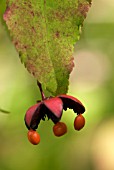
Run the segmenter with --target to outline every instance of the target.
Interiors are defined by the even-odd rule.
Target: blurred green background
[[[36,102],[37,99],[40,99],[40,94],[33,77],[27,71],[21,63],[17,53],[10,39],[4,24],[0,21],[0,108],[8,110],[12,113],[6,114],[0,113],[0,170],[38,170],[36,169],[45,170],[114,170],[114,108],[114,40],[114,5],[113,0],[108,1],[106,0],[94,0],[91,8],[85,21],[80,41],[76,44],[74,53],[75,59],[75,67],[70,78],[70,85],[68,94],[72,95],[80,99],[86,108],[85,119],[86,117],[86,123],[85,128],[79,132],[76,132],[73,127],[73,123],[75,116],[71,109],[66,111],[61,120],[67,123],[68,129],[68,133],[59,139],[54,136],[52,131],[53,123],[50,121],[41,122],[38,131],[41,137],[41,142],[38,146],[34,146],[29,143],[27,139],[27,130],[24,123],[24,116],[27,109]],[[4,0],[1,0],[0,5],[0,17],[4,9]]]

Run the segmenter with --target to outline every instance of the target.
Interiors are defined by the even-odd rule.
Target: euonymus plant
[[[68,90],[69,82],[69,76],[74,66],[73,59],[74,44],[79,40],[81,29],[83,25],[83,22],[91,5],[91,0],[6,0],[6,10],[3,16],[4,21],[5,21],[9,31],[12,38],[12,41],[16,48],[19,54],[21,61],[25,66],[30,73],[32,73],[36,80],[42,95],[42,100],[27,110],[25,117],[25,124],[29,130],[28,137],[29,141],[34,144],[38,144],[40,140],[39,135],[35,131],[39,124],[41,119],[44,120],[46,116],[53,121],[55,125],[54,125],[53,129],[55,136],[60,136],[66,133],[67,129],[66,125],[60,121],[62,115],[63,109],[72,108],[74,112],[78,114],[78,118],[75,119],[74,124],[74,129],[79,130],[85,125],[85,120],[81,114],[84,113],[85,109],[81,102],[77,99],[73,97],[66,94]],[[46,97],[45,96],[42,89],[42,86],[52,94],[52,96]]]

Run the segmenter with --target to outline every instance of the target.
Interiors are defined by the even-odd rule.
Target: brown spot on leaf
[[[65,17],[64,16],[60,11],[56,11],[54,15],[55,15],[55,19],[57,19],[61,21],[64,21]]]
[[[74,65],[74,59],[73,55],[70,59],[69,64],[65,66],[67,69],[69,73],[71,73],[73,69]]]
[[[37,70],[34,64],[36,62],[32,60],[27,60],[26,64],[27,70],[35,76],[35,74],[37,71]]]
[[[32,11],[30,11],[30,13],[34,18],[34,12]]]
[[[58,31],[56,31],[55,36],[57,38],[61,37],[60,36],[60,32]]]
[[[16,48],[17,48],[18,44],[17,40],[16,42],[13,42]]]
[[[34,26],[32,26],[32,33],[36,33]]]
[[[85,4],[80,3],[78,7],[78,14],[84,16],[86,19],[86,16],[90,6],[91,5],[87,3]]]
[[[27,49],[27,47],[28,46],[24,45],[24,48]]]

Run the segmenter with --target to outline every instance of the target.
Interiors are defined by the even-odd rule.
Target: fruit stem
[[[44,99],[46,98],[42,89],[42,87],[41,83],[37,81],[37,84],[39,88],[41,94],[42,100],[46,100]]]

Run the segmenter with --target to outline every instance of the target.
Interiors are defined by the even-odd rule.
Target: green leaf
[[[5,10],[6,6],[6,0],[0,0],[0,21],[3,22],[3,14]]]
[[[69,82],[69,76],[72,70],[74,65],[73,60],[73,55],[74,45],[79,39],[80,33],[80,29],[83,23],[85,17],[91,3],[87,0],[44,0],[7,0],[7,7],[6,11],[4,15],[4,20],[5,20],[11,35],[16,48],[19,53],[20,59],[25,65],[29,72],[33,74],[36,79],[42,84],[43,84],[48,91],[55,95],[63,93],[67,93]]]

